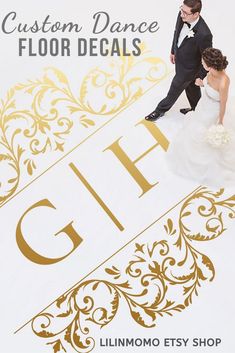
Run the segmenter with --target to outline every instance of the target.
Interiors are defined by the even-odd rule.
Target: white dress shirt
[[[184,24],[181,31],[178,39],[178,43],[177,44],[179,48],[185,38],[193,28],[198,22],[199,21],[199,17],[198,16],[197,20],[191,23],[189,24],[191,24],[190,29],[186,23],[184,23]]]

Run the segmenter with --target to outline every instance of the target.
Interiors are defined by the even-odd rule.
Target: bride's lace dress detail
[[[224,127],[228,130],[230,138],[229,143],[217,148],[208,143],[206,136],[209,128],[218,122],[220,106],[220,99],[219,92],[210,86],[205,77],[204,82],[204,92],[195,112],[191,114],[184,125],[180,130],[171,143],[167,155],[167,160],[171,169],[177,174],[189,178],[193,179],[204,185],[209,186],[223,187],[230,186],[235,186],[235,114],[226,114],[224,120]]]

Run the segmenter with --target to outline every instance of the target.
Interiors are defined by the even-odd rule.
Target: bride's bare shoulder
[[[220,90],[228,90],[230,83],[230,79],[228,75],[224,72],[221,76],[220,85]]]
[[[230,79],[228,75],[224,72],[221,79],[221,83],[222,85],[229,86],[230,82]]]

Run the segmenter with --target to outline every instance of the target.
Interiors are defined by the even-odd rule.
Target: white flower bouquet
[[[206,141],[212,146],[216,148],[219,148],[229,143],[230,141],[230,137],[229,133],[224,127],[222,124],[216,124],[218,125],[213,125],[207,130],[206,135]]]

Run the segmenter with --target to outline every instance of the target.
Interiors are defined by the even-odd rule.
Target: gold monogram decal
[[[137,324],[147,328],[154,327],[160,318],[166,315],[172,316],[176,312],[180,312],[192,303],[193,295],[198,296],[198,289],[206,281],[212,281],[215,276],[215,269],[211,260],[194,246],[194,242],[198,241],[203,242],[213,240],[223,234],[226,229],[224,223],[235,217],[235,195],[228,198],[223,198],[224,190],[222,189],[218,192],[213,192],[202,186],[182,204],[179,214],[174,216],[175,222],[171,217],[165,220],[161,228],[162,234],[155,234],[154,238],[159,240],[147,243],[135,243],[133,258],[126,264],[119,266],[113,265],[105,269],[102,279],[91,279],[82,282],[56,300],[54,304],[50,306],[50,312],[46,311],[39,314],[32,320],[32,329],[36,335],[50,340],[47,344],[52,345],[54,352],[68,352],[72,350],[76,352],[87,352],[93,350],[95,346],[95,339],[89,336],[94,325],[101,328],[109,324],[115,317],[122,301]],[[113,280],[104,279],[104,276],[111,276]]]
[[[61,71],[55,68],[47,68],[42,78],[18,84],[10,89],[5,100],[1,100],[0,111],[0,205],[13,196],[18,189],[23,187],[32,177],[40,160],[46,161],[45,155],[58,159],[59,153],[64,152],[66,143],[69,139],[78,142],[81,127],[91,129],[102,124],[137,100],[149,89],[164,79],[168,73],[167,67],[163,60],[157,57],[149,56],[149,52],[143,46],[141,58],[123,56],[110,62],[108,67],[92,69],[82,80],[78,94],[75,88],[71,88],[68,77]]]

